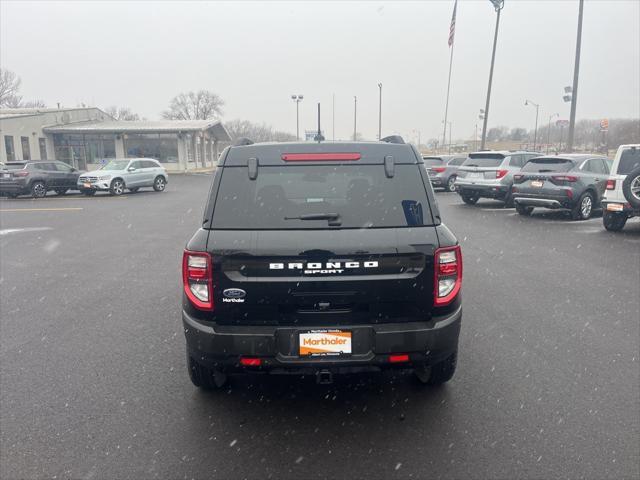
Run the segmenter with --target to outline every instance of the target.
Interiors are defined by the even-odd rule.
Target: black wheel
[[[603,211],[603,224],[606,230],[611,231],[619,231],[623,229],[625,225],[628,218],[626,214],[606,211]]]
[[[132,193],[134,193],[138,192],[140,187],[132,187],[134,188],[129,188],[129,191]]]
[[[440,385],[450,380],[453,376],[455,372],[457,363],[457,351],[444,360],[430,367],[415,368],[414,372],[419,382],[426,385]]]
[[[67,188],[57,188],[53,190],[55,191],[57,195],[61,196],[65,195],[68,190]]]
[[[455,175],[451,175],[448,180],[446,185],[445,190],[449,192],[454,192],[456,191],[455,182],[456,181],[456,177]]]
[[[635,208],[640,208],[640,166],[630,172],[627,176],[623,182],[622,187],[623,193],[628,202]]]
[[[471,195],[469,194],[461,193],[461,197],[465,204],[473,205],[477,203],[479,199],[480,198],[476,195]]]
[[[190,379],[195,386],[205,390],[213,390],[221,388],[227,384],[227,375],[219,371],[214,370],[202,365],[193,359],[187,351],[187,366]]]
[[[153,187],[155,191],[160,192],[164,191],[164,190],[166,186],[166,181],[164,177],[162,176],[157,176],[154,181]]]
[[[516,202],[515,207],[515,208],[518,214],[525,216],[530,216],[534,209],[534,207],[522,205]]]
[[[32,183],[31,188],[31,194],[33,198],[41,198],[46,196],[47,190],[45,185],[44,182],[38,181]]]
[[[97,190],[89,189],[87,190],[81,190],[81,193],[87,196],[91,196],[95,195],[96,191]]]
[[[110,193],[115,196],[119,196],[123,194],[125,189],[125,185],[123,180],[121,179],[115,179],[111,182],[110,189]]]
[[[586,220],[590,218],[592,214],[594,206],[594,197],[592,193],[587,191],[582,194],[576,203],[571,212],[572,219],[577,220]]]
[[[510,190],[505,197],[503,201],[504,201],[504,207],[507,208],[513,208],[514,206],[513,194]]]

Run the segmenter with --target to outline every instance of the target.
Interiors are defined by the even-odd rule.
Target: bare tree
[[[200,90],[196,92],[192,92],[181,93],[172,99],[169,105],[169,109],[162,112],[162,117],[166,119],[179,120],[206,120],[218,118],[222,112],[223,100],[216,94],[207,90]]]
[[[226,122],[224,124],[232,139],[244,137],[248,138],[255,142],[265,142],[269,141],[282,142],[295,140],[295,135],[286,132],[275,130],[270,126],[266,124],[259,124],[244,120],[237,119]]]
[[[116,120],[129,121],[137,121],[141,119],[139,115],[133,112],[129,107],[124,107],[110,106],[105,108],[105,112],[111,116]]]
[[[37,99],[37,100],[28,101],[20,103],[20,108],[47,108],[47,107],[46,103],[42,100],[41,99]]]
[[[18,94],[22,80],[13,72],[9,70],[0,68],[0,107],[16,108],[20,103],[22,98]]]

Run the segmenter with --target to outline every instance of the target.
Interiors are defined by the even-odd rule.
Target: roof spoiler
[[[233,141],[233,146],[245,146],[254,144],[254,142],[250,139],[246,137],[239,137]]]
[[[391,135],[380,139],[381,142],[384,142],[394,144],[405,144],[405,142],[403,138],[399,135]]]

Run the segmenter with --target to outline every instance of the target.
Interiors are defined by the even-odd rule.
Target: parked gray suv
[[[475,204],[481,198],[490,198],[503,201],[507,207],[513,206],[511,191],[513,183],[513,176],[531,159],[542,155],[536,152],[518,151],[482,151],[469,154],[469,157],[458,170],[455,186],[463,201],[468,204]]]
[[[465,153],[460,155],[450,155],[428,156],[423,156],[423,162],[426,168],[433,188],[441,188],[451,192],[455,192],[455,181],[457,177],[458,168],[462,165],[467,158]]]

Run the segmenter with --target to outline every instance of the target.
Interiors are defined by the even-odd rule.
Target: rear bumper
[[[4,183],[0,183],[0,194],[16,194],[27,193],[28,189],[24,183],[20,182],[8,182]]]
[[[472,195],[487,198],[502,199],[506,197],[511,190],[511,186],[499,183],[491,183],[479,184],[457,179],[455,185],[459,193],[467,195]]]
[[[454,353],[457,349],[462,316],[462,306],[451,314],[424,322],[329,327],[320,325],[302,328],[289,326],[232,326],[206,325],[196,320],[183,311],[182,315],[188,353],[201,364],[229,372],[264,371],[275,373],[291,373],[304,374],[326,369],[338,373],[342,371],[379,370],[386,368],[410,368],[413,364],[426,365],[437,363]],[[298,337],[301,332],[323,328],[338,328],[352,332],[352,355],[338,357],[299,357],[298,352]],[[261,367],[241,367],[238,362],[243,355],[261,358]],[[409,354],[410,361],[402,364],[389,362],[389,355],[395,353]]]
[[[625,214],[629,216],[640,216],[640,209],[635,209],[627,202],[622,202],[608,201],[604,200],[606,201],[602,201],[602,207],[604,211],[615,213],[620,213]]]
[[[523,206],[540,207],[551,209],[570,209],[574,206],[573,201],[566,196],[552,196],[548,195],[544,196],[538,196],[534,194],[529,194],[518,192],[513,194],[513,198],[515,203]]]

